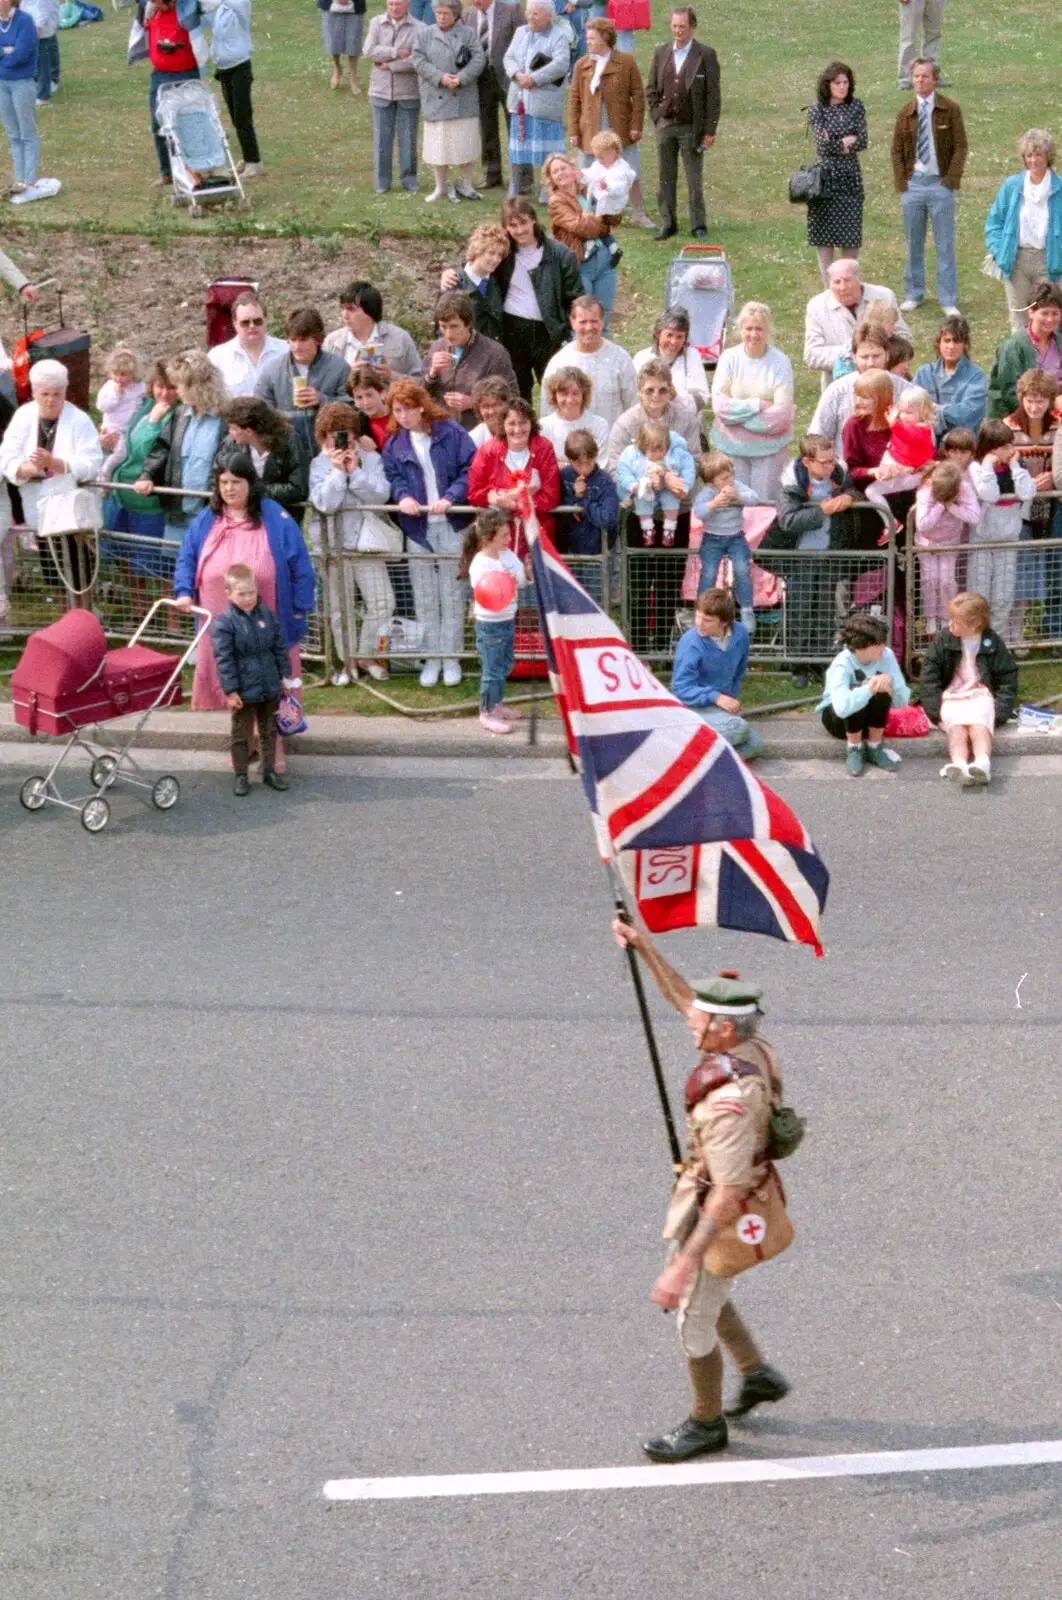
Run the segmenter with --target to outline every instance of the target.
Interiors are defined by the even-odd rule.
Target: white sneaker
[[[990,757],[980,757],[970,763],[968,773],[971,784],[975,786],[982,786],[990,783],[991,773]]]
[[[264,175],[264,169],[261,162],[244,162],[238,169],[243,179],[254,179]]]
[[[949,762],[940,769],[940,777],[963,785],[967,782],[969,774],[967,764],[963,762]]]
[[[922,303],[921,300],[917,300],[908,298],[901,303],[900,308],[900,312],[910,312],[918,309]]]
[[[332,673],[331,680],[332,686],[341,687],[348,686],[351,681],[350,673],[345,669]]]
[[[437,659],[426,662],[420,674],[419,680],[421,687],[428,688],[435,687],[438,683],[441,670],[441,663]]]
[[[960,309],[955,305],[947,305],[942,308],[942,313],[945,317],[960,316],[961,314]]]
[[[456,687],[462,682],[463,674],[459,663],[453,660],[444,662],[442,675],[444,686],[449,687]]]

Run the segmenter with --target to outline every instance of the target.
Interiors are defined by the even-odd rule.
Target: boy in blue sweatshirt
[[[678,642],[671,678],[672,691],[682,703],[696,710],[706,724],[737,748],[746,762],[756,758],[765,747],[760,735],[739,715],[741,707],[738,693],[749,662],[749,632],[736,618],[736,604],[731,590],[709,587],[697,597],[693,625]]]
[[[890,706],[907,706],[911,694],[895,656],[886,643],[889,636],[888,625],[880,616],[854,615],[847,620],[842,631],[843,650],[834,658],[826,672],[823,696],[818,706],[824,727],[833,737],[847,740],[846,769],[850,776],[861,776],[866,763],[891,771],[900,764],[901,756],[884,745],[884,728]]]
[[[568,464],[561,469],[561,504],[580,507],[578,511],[562,515],[567,526],[568,548],[571,556],[603,556],[616,543],[619,513],[618,497],[613,479],[598,466],[598,444],[592,433],[585,429],[573,429],[565,441],[565,454]],[[603,604],[601,562],[570,560],[572,573],[597,603]]]

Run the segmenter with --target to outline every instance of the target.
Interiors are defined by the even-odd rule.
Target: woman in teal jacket
[[[1005,179],[986,218],[985,235],[988,253],[995,270],[986,263],[991,274],[1003,279],[1013,333],[1022,331],[1026,324],[1026,312],[1035,286],[1046,279],[1055,282],[1062,280],[1062,178],[1052,170],[1056,152],[1054,138],[1044,129],[1032,128],[1017,142],[1026,170]]]

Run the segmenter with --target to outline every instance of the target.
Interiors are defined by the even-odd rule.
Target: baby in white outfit
[[[591,150],[595,158],[591,165],[583,170],[582,177],[593,213],[598,216],[619,219],[629,200],[631,189],[638,175],[635,169],[623,159],[623,145],[618,135],[610,130],[603,130],[591,139]],[[622,250],[610,234],[598,241],[586,241],[586,254],[591,253],[590,246],[600,244],[608,253],[611,266],[616,266],[622,255]]]

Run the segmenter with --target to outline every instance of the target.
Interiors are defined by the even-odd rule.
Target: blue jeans
[[[39,38],[38,43],[38,66],[36,84],[36,98],[46,102],[50,100],[54,87],[58,85],[59,77],[59,41],[57,35],[49,38]]]
[[[637,494],[633,495],[633,506],[636,514],[640,517],[649,517],[658,509],[666,515],[676,515],[681,505],[681,499],[668,489],[662,489],[645,498]]]
[[[397,133],[400,178],[403,188],[415,193],[418,187],[416,142],[420,108],[419,100],[384,101],[370,97],[373,126],[374,185],[377,193],[383,193],[391,189],[393,149]]]
[[[696,708],[704,723],[739,750],[745,761],[754,760],[764,749],[764,741],[748,722],[739,716],[725,712],[714,706]]]
[[[956,305],[958,297],[955,240],[955,192],[943,186],[937,178],[913,174],[901,199],[901,211],[907,246],[907,257],[904,274],[904,298],[921,301],[925,293],[925,246],[927,226],[931,222],[936,256],[936,278],[938,298],[942,306]]]
[[[743,534],[723,537],[706,534],[702,538],[700,550],[701,572],[698,594],[715,586],[716,575],[720,561],[725,558],[729,560],[733,569],[734,587],[739,607],[744,611],[752,607],[753,597],[750,550]]]
[[[10,146],[14,178],[15,182],[31,185],[36,182],[38,171],[39,145],[35,115],[36,83],[34,77],[0,82],[0,119]]]
[[[617,291],[618,271],[610,263],[607,240],[601,239],[595,241],[596,249],[580,264],[579,271],[584,293],[599,299],[605,308],[605,334],[609,329],[610,319]]]
[[[165,140],[158,131],[156,121],[156,112],[157,100],[160,89],[165,86],[200,78],[200,73],[198,67],[178,72],[162,72],[152,69],[149,86],[149,105],[151,126],[159,165],[160,175],[167,180],[172,176],[168,148]]]
[[[514,663],[515,619],[490,622],[477,620],[475,624],[475,640],[481,663],[481,680],[479,702],[481,712],[490,712],[503,701],[505,683]]]

